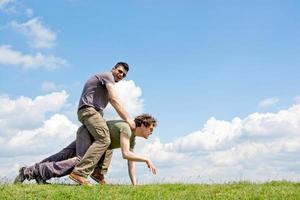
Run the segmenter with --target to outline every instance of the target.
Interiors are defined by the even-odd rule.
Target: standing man
[[[111,142],[108,128],[106,122],[103,118],[103,111],[109,102],[124,121],[128,123],[129,127],[133,130],[135,129],[135,122],[129,116],[129,115],[123,106],[118,97],[115,90],[114,83],[118,82],[125,78],[129,70],[128,64],[124,62],[118,62],[112,69],[110,72],[98,73],[89,78],[85,84],[79,103],[78,112],[78,119],[87,129],[93,138],[94,141],[78,164],[75,167],[69,177],[81,184],[88,182],[87,178],[94,169],[102,156],[105,153]]]

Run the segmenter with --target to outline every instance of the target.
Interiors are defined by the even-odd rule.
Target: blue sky
[[[126,88],[129,92],[120,95],[127,104],[129,112],[133,115],[142,112],[148,112],[157,117],[159,124],[149,147],[150,157],[152,148],[164,155],[166,159],[157,159],[158,166],[163,170],[167,161],[176,160],[181,164],[186,152],[193,155],[190,159],[206,160],[208,164],[195,164],[195,169],[210,167],[218,171],[220,165],[229,171],[223,181],[238,169],[228,167],[228,163],[239,163],[240,174],[245,174],[246,178],[258,172],[240,163],[253,161],[252,153],[265,150],[266,155],[275,154],[282,155],[282,150],[270,150],[272,145],[262,142],[266,135],[275,143],[286,141],[284,145],[291,146],[292,150],[285,155],[297,161],[293,173],[287,173],[293,164],[285,163],[286,171],[272,170],[283,178],[295,177],[299,179],[300,160],[294,157],[299,150],[300,143],[292,144],[286,140],[291,137],[295,142],[299,142],[299,120],[290,124],[291,120],[286,115],[294,119],[298,113],[297,106],[300,102],[299,82],[300,78],[300,11],[300,3],[296,1],[232,1],[111,1],[107,2],[74,0],[40,2],[36,0],[0,0],[0,91],[2,107],[9,110],[1,113],[2,126],[8,130],[1,134],[0,142],[19,141],[18,137],[28,131],[34,135],[43,133],[45,123],[58,114],[67,124],[69,135],[53,148],[44,148],[39,157],[30,157],[30,151],[25,155],[14,154],[17,156],[24,156],[32,162],[43,156],[56,151],[73,137],[72,133],[79,124],[76,119],[76,107],[84,83],[89,76],[97,72],[108,71],[119,60],[129,62],[130,70],[127,80],[121,84],[120,88]],[[34,114],[29,114],[26,124],[13,125],[18,118],[18,110],[29,112],[34,108]],[[232,151],[240,148],[246,151],[243,161],[231,162],[230,156]],[[287,127],[280,129],[292,134],[278,138],[278,133],[269,127]],[[240,123],[237,133],[230,128],[224,132],[223,127],[234,126]],[[191,150],[185,146],[191,140],[198,141]],[[217,172],[207,172],[207,175],[219,180]],[[108,107],[107,117],[114,117],[114,111]],[[8,161],[16,167],[23,163],[12,160]],[[42,106],[36,101],[39,96],[45,99]],[[223,154],[229,157],[225,162],[218,159]],[[10,111],[2,102],[8,102],[13,106]],[[203,143],[215,137],[214,143]],[[14,152],[21,150],[11,144]],[[270,164],[280,159],[269,159]],[[58,98],[57,102],[53,102],[50,97]],[[220,145],[217,141],[224,141],[225,146]],[[242,140],[246,146],[238,146]],[[207,157],[196,157],[202,153]],[[3,152],[12,150],[7,147]],[[240,175],[234,175],[237,180]],[[261,180],[267,179],[262,175]],[[233,119],[240,119],[239,123]],[[183,169],[179,167],[173,171]],[[193,176],[187,172],[188,177]],[[22,141],[26,143],[26,137]]]

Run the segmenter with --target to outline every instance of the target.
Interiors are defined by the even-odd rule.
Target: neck
[[[141,136],[141,134],[138,127],[137,127],[132,131],[135,136]]]

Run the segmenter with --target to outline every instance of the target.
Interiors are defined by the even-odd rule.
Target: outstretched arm
[[[154,174],[156,174],[156,168],[155,166],[150,159],[136,154],[134,152],[130,151],[130,140],[128,136],[124,133],[121,133],[120,136],[121,150],[123,158],[129,160],[127,161],[145,162],[147,165],[150,171]]]

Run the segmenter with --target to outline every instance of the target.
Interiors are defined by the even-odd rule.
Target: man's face
[[[112,69],[112,73],[114,77],[115,82],[118,82],[122,80],[122,79],[126,77],[127,73],[127,72],[124,68],[123,66],[119,66],[117,67]]]
[[[142,136],[146,139],[150,138],[149,137],[152,133],[154,129],[154,127],[152,123],[149,127],[144,126],[144,124],[141,125]]]

